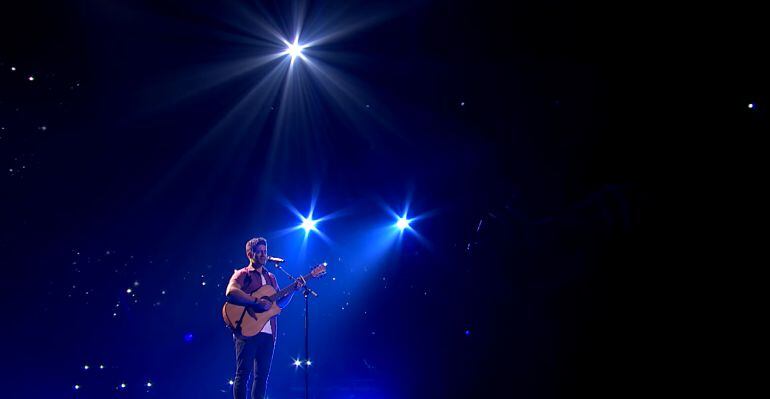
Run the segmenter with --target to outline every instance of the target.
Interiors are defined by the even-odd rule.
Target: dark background
[[[308,2],[307,9],[329,29],[374,20],[315,52],[355,94],[341,102],[320,95],[304,110],[275,99],[237,109],[235,105],[266,72],[262,69],[213,85],[223,75],[213,66],[267,51],[251,44],[243,17],[261,12],[251,2],[147,1],[28,2],[2,5],[0,61],[0,248],[3,278],[2,387],[4,397],[228,397],[234,366],[231,340],[218,314],[231,270],[244,266],[243,243],[253,236],[267,236],[271,254],[288,258],[287,270],[297,274],[322,261],[329,261],[329,275],[313,284],[321,296],[311,301],[311,392],[316,398],[482,397],[486,391],[512,397],[639,396],[722,386],[726,375],[709,381],[717,355],[742,351],[721,350],[718,317],[726,317],[738,331],[747,328],[736,305],[760,300],[754,269],[734,260],[713,275],[705,265],[717,260],[716,240],[702,228],[764,220],[751,206],[761,203],[761,135],[766,132],[767,83],[762,20],[754,4],[733,4],[729,9],[645,4],[622,6],[579,2]],[[268,394],[276,398],[302,398],[302,370],[290,365],[302,352],[302,298],[297,296],[282,316]],[[300,223],[285,203],[304,214],[316,194],[316,215],[336,215],[318,225],[329,241],[312,232],[303,248],[304,231],[280,232]],[[407,200],[410,216],[424,215],[398,240],[385,205],[400,215]],[[290,2],[266,2],[261,11],[285,28]],[[724,228],[719,233],[738,238],[744,230]],[[693,377],[693,363],[712,371]],[[711,321],[689,328],[706,313]],[[290,123],[279,124],[278,109]],[[719,292],[722,300],[702,296]]]

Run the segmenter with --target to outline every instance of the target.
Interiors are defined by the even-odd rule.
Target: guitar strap
[[[235,324],[234,332],[237,332],[239,335],[241,332],[241,325],[247,311],[247,307],[244,307],[244,308],[240,317],[236,323]]]
[[[244,308],[240,317],[235,324],[235,326],[233,330],[239,334],[240,334],[241,330],[241,325],[247,311],[247,307],[244,307]],[[251,277],[247,274],[243,285],[244,287],[250,285],[251,281]],[[251,295],[251,293],[248,294]]]

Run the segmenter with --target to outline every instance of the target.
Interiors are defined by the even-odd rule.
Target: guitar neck
[[[286,296],[293,292],[295,288],[297,283],[294,282],[279,291],[271,297],[272,302],[278,301],[282,299]],[[307,281],[315,277],[311,274],[313,273],[308,273],[300,278],[299,280],[303,280]]]

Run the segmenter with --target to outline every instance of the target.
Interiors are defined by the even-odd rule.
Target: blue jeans
[[[267,380],[271,365],[274,346],[273,338],[272,334],[260,333],[253,337],[245,338],[234,337],[235,350],[236,356],[236,373],[233,386],[233,393],[234,399],[246,399],[247,386],[250,374],[252,377],[251,399],[264,399],[267,385]]]

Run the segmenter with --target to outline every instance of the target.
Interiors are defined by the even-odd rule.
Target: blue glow
[[[317,232],[316,224],[318,221],[312,219],[312,214],[307,217],[301,217],[302,221],[300,227],[304,229],[306,233],[308,233],[312,230]]]
[[[286,50],[281,55],[287,55],[291,57],[292,64],[298,56],[299,57],[304,60],[306,58],[302,54],[303,49],[305,49],[308,45],[303,45],[298,43],[298,37],[296,37],[293,43],[289,43],[288,41],[284,40],[284,44],[286,45]]]
[[[186,333],[184,336],[184,341],[188,343],[191,343],[193,339],[193,334],[191,333]]]
[[[396,226],[402,231],[407,228],[410,227],[410,221],[405,217],[401,217],[397,219]]]

